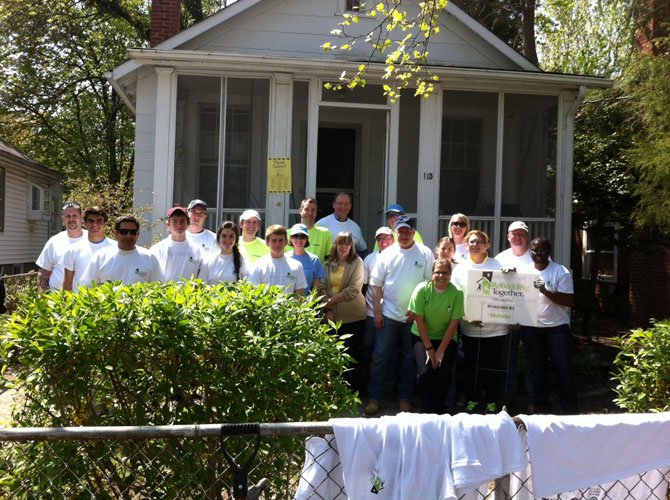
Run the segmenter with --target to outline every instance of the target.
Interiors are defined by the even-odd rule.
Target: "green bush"
[[[246,282],[213,286],[197,282],[182,284],[142,284],[127,286],[110,283],[82,290],[77,294],[59,292],[44,294],[22,305],[4,327],[1,358],[21,367],[15,387],[26,397],[12,418],[17,426],[86,426],[308,421],[352,414],[358,400],[341,377],[350,359],[342,353],[343,343],[328,332],[328,326],[321,324],[315,301],[302,303],[285,295],[276,287],[255,287]],[[187,498],[188,487],[178,481],[192,481],[197,472],[192,457],[211,455],[211,443],[188,442],[181,445],[197,447],[180,463],[168,441],[146,443],[158,457],[139,482],[152,491],[152,471],[169,469],[174,481],[172,494]],[[10,485],[17,480],[34,482],[35,491],[41,491],[43,476],[32,471],[53,467],[54,457],[36,445],[27,453],[5,459],[16,467],[0,476],[0,485]],[[283,449],[265,447],[259,456],[264,462],[255,473],[272,479],[288,476],[290,454],[297,452],[302,461],[301,440],[287,439]],[[107,452],[98,447],[64,442],[58,448],[68,457]],[[119,470],[103,470],[100,477],[114,477],[120,491],[131,483],[137,488],[137,474],[119,478]],[[208,470],[216,474],[226,466],[219,452],[215,468],[208,457]],[[69,476],[57,473],[49,482],[67,481]],[[59,491],[77,491],[75,485],[59,485]],[[128,461],[127,451],[118,450],[124,461]],[[203,477],[201,487],[215,478]],[[130,469],[146,470],[139,462]],[[101,460],[99,468],[115,460]],[[67,466],[76,470],[79,460]]]
[[[614,362],[616,371],[613,379],[618,382],[615,403],[619,406],[633,412],[664,411],[670,411],[670,318],[662,321],[654,323],[651,329],[646,330],[640,329],[633,330],[630,336],[618,338],[620,350]]]

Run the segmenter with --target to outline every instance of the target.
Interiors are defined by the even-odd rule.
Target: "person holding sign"
[[[440,259],[434,262],[432,270],[432,280],[418,284],[410,298],[409,309],[414,315],[414,322],[411,328],[413,347],[418,369],[417,390],[422,399],[422,411],[441,414],[446,412],[445,402],[457,352],[456,332],[459,321],[464,315],[464,304],[463,293],[450,283],[452,266],[450,260]]]
[[[571,353],[570,308],[573,303],[573,283],[570,271],[565,267],[550,260],[551,244],[545,237],[539,237],[530,242],[530,253],[538,276],[533,285],[540,291],[538,303],[537,327],[522,326],[522,339],[528,361],[533,387],[531,403],[534,407],[530,409],[543,412],[550,410],[546,376],[547,368],[547,359],[550,359],[556,373],[561,405],[565,414],[578,414],[578,402],[572,367]]]
[[[462,320],[460,325],[463,335],[462,339],[465,365],[466,395],[469,401],[484,403],[500,403],[503,395],[507,376],[507,360],[503,354],[506,338],[509,332],[508,325]],[[502,266],[497,260],[488,257],[489,239],[486,233],[478,230],[473,230],[468,232],[464,240],[467,244],[469,253],[469,259],[460,263],[456,268],[451,281],[467,295],[467,283],[468,271],[472,269],[487,271],[501,270]],[[485,402],[482,398],[481,391],[485,391]]]

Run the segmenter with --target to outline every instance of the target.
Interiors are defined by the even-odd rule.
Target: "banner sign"
[[[472,269],[468,271],[466,285],[464,290],[465,306],[465,319],[469,321],[479,321],[486,323],[519,324],[527,326],[537,326],[537,317],[539,292],[532,284],[539,275],[533,274]]]
[[[268,171],[267,180],[269,193],[291,193],[292,188],[291,173],[291,158],[268,158]]]

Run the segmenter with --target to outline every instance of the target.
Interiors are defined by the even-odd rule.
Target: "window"
[[[45,212],[45,207],[49,208],[50,200],[46,198],[50,196],[49,190],[44,188],[37,184],[28,180],[27,193],[28,217],[31,218],[37,218],[39,221]]]
[[[359,0],[346,0],[346,11],[359,11],[361,6],[361,1]]]
[[[601,234],[597,235],[594,227],[582,230],[583,245],[582,256],[583,261],[582,270],[582,279],[590,279],[594,263],[596,244],[600,242],[600,252],[597,265],[597,279],[605,282],[616,283],[617,279],[617,269],[618,251],[616,242],[618,236],[613,227],[609,226],[602,229]]]
[[[497,94],[492,93],[445,90],[443,103],[440,172],[440,214],[444,215],[462,212],[471,215],[494,216],[496,165],[496,146],[498,99]]]
[[[35,185],[30,186],[31,191],[30,200],[30,210],[33,212],[41,212],[43,203],[43,194],[42,189]]]
[[[5,168],[0,168],[0,232],[4,232],[5,201],[5,177],[6,173]]]

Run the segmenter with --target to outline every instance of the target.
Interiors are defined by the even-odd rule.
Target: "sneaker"
[[[401,412],[411,412],[413,409],[412,405],[410,400],[404,399],[399,402],[399,407]]]
[[[380,410],[380,403],[378,400],[374,399],[370,399],[364,409],[364,413],[367,415],[372,416],[377,414]]]

